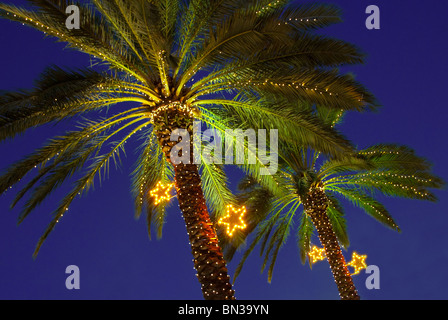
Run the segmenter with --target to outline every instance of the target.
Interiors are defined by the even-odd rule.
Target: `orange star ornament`
[[[168,201],[173,197],[169,194],[171,190],[174,185],[174,183],[169,184],[165,184],[161,181],[159,181],[156,186],[155,188],[150,191],[150,196],[154,198],[154,204],[157,205],[162,202],[167,201]]]
[[[247,226],[244,220],[244,217],[246,213],[246,207],[244,206],[240,207],[242,208],[237,209],[232,205],[228,205],[227,208],[227,212],[225,216],[219,219],[218,224],[219,225],[225,225],[226,227],[226,231],[229,236],[232,237],[236,229],[240,229],[242,230],[246,228]]]
[[[319,261],[325,260],[326,258],[325,250],[324,248],[320,248],[316,246],[313,246],[311,250],[308,254],[310,259],[311,264],[313,264]]]
[[[347,262],[347,266],[350,266],[354,268],[354,273],[351,275],[356,275],[360,273],[360,271],[367,268],[367,265],[365,261],[367,257],[367,255],[359,255],[358,253],[354,252],[352,254],[352,259],[348,264]]]

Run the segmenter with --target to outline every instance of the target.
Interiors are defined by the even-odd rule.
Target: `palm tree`
[[[255,128],[278,128],[280,136],[334,156],[350,152],[353,148],[342,136],[307,113],[289,105],[295,100],[347,110],[366,110],[377,106],[374,97],[349,75],[341,74],[335,69],[343,65],[362,63],[364,56],[355,46],[342,41],[313,34],[313,30],[341,21],[339,9],[329,5],[288,5],[289,1],[221,0],[95,0],[69,3],[79,8],[80,29],[66,29],[68,2],[59,0],[30,0],[31,8],[22,8],[0,3],[0,17],[16,21],[39,30],[74,49],[90,55],[98,63],[93,67],[80,70],[70,70],[57,67],[49,67],[37,81],[34,89],[3,94],[0,98],[0,136],[2,140],[14,137],[30,128],[81,116],[85,119],[79,129],[51,139],[42,147],[27,157],[11,166],[0,178],[1,194],[38,166],[37,173],[16,196],[13,207],[26,195],[30,195],[19,218],[19,224],[56,188],[83,168],[88,168],[55,210],[53,219],[38,242],[34,255],[38,253],[44,241],[66,212],[74,199],[88,191],[96,178],[107,172],[111,160],[118,162],[128,140],[140,133],[144,141],[134,173],[132,190],[135,198],[136,216],[146,211],[149,233],[154,225],[160,237],[165,219],[165,202],[154,201],[151,192],[161,182],[167,185],[174,181],[178,202],[185,220],[198,277],[205,299],[234,299],[234,293],[213,224],[209,218],[207,203],[218,216],[223,213],[227,204],[236,201],[226,185],[226,178],[220,165],[171,162],[171,151],[178,141],[169,141],[174,129],[185,129],[191,136],[195,119],[222,133],[235,127],[232,120],[220,116],[221,108],[230,107],[238,111],[238,121],[247,120]],[[257,176],[261,183],[275,191],[277,183],[272,176],[259,176],[258,171],[266,165],[258,157],[255,164],[245,162],[241,167],[248,173]],[[105,118],[98,118],[98,111],[110,110]],[[117,104],[127,106],[118,112]],[[112,148],[108,151],[106,145],[112,141]]]
[[[355,287],[340,247],[347,249],[349,242],[343,208],[340,198],[349,200],[352,204],[362,209],[369,215],[384,225],[396,231],[401,231],[387,209],[374,195],[379,192],[388,196],[422,200],[436,201],[435,195],[430,192],[430,188],[441,188],[443,181],[431,173],[431,166],[424,158],[417,156],[411,148],[393,144],[378,144],[360,151],[351,156],[341,159],[328,158],[320,160],[321,154],[311,149],[295,145],[284,146],[281,156],[283,161],[281,174],[284,178],[282,182],[289,192],[279,197],[262,187],[251,177],[244,177],[239,186],[242,191],[239,201],[247,206],[248,228],[234,239],[222,241],[226,259],[231,259],[238,248],[252,231],[256,233],[250,245],[244,254],[236,270],[235,278],[239,275],[246,259],[258,243],[261,243],[261,251],[265,256],[262,271],[270,260],[268,280],[271,281],[276,258],[281,247],[287,239],[295,219],[300,219],[297,230],[301,260],[304,265],[312,246],[312,237],[315,229],[323,247],[339,292],[340,298],[344,300],[356,300],[360,298]],[[325,122],[335,124],[341,120],[343,112],[319,110],[319,115]],[[312,262],[309,256],[310,267]]]

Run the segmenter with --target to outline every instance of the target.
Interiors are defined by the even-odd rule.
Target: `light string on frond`
[[[396,182],[379,180],[374,178],[381,177],[390,177],[396,179],[407,180],[411,179],[420,183],[430,184],[433,181],[430,179],[424,179],[418,178],[413,175],[402,175],[385,172],[380,173],[369,173],[339,177],[336,177],[326,180],[325,184],[328,186],[335,185],[346,185],[351,184],[355,185],[362,184],[380,187],[383,186],[391,186],[395,188],[399,188],[405,191],[412,192],[415,196],[419,196],[423,198],[430,196],[431,194],[427,192],[422,192],[417,188],[409,185],[401,184]]]
[[[54,217],[44,233],[39,240],[35,250],[32,256],[36,257],[43,243],[51,232],[59,222],[60,220],[68,210],[71,204],[76,197],[81,195],[89,189],[93,184],[94,177],[103,170],[104,174],[111,157],[115,159],[117,150],[122,149],[127,140],[147,125],[147,123],[144,123],[135,128],[130,132],[113,147],[110,152],[99,157],[97,161],[92,165],[89,172],[77,182],[75,188],[63,199],[58,208],[54,213]],[[125,128],[120,128],[116,133]]]

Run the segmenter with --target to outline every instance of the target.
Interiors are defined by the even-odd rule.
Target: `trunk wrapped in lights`
[[[340,298],[343,300],[359,300],[360,298],[355,287],[351,276],[346,264],[342,251],[327,215],[328,199],[322,186],[318,185],[311,188],[303,202],[305,211],[310,217],[317,231],[319,239],[325,250],[325,253],[327,258],[339,291]]]
[[[203,295],[206,300],[234,300],[234,294],[221,248],[219,246],[216,232],[210,218],[203,193],[198,167],[193,161],[193,152],[190,152],[190,164],[176,163],[171,162],[171,150],[179,141],[171,141],[171,133],[177,129],[186,129],[190,135],[190,150],[193,150],[193,119],[194,111],[186,104],[175,102],[160,106],[153,113],[153,118],[156,135],[164,153],[169,162],[173,165],[175,174],[175,186],[179,205],[185,221],[194,260],[194,266],[197,271],[197,276],[202,288]]]

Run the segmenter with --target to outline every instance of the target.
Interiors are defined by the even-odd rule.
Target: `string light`
[[[162,202],[167,201],[168,201],[173,197],[169,194],[174,185],[174,183],[169,184],[165,184],[161,181],[160,180],[157,184],[156,188],[152,189],[150,192],[150,196],[154,198],[154,204],[157,205]]]
[[[166,104],[164,104],[160,106],[151,112],[150,117],[153,121],[155,117],[157,117],[162,113],[168,110],[172,109],[176,109],[183,112],[187,113],[187,117],[188,115],[192,119],[195,115],[195,109],[191,107],[187,104],[175,101],[174,102],[170,101]]]
[[[227,206],[227,212],[225,216],[219,219],[218,224],[219,225],[225,225],[226,227],[226,231],[229,236],[232,237],[236,229],[240,229],[242,230],[246,228],[247,226],[244,220],[244,217],[246,213],[246,207],[244,206],[238,209],[234,208],[231,204]]]
[[[416,195],[424,198],[429,196],[429,192],[420,192],[420,190],[412,186],[407,185],[398,183],[393,181],[389,181],[375,180],[376,178],[385,176],[392,179],[410,180],[414,180],[420,183],[425,183],[429,184],[433,181],[429,179],[428,180],[415,177],[414,175],[401,175],[385,172],[379,173],[371,173],[352,175],[348,175],[340,177],[332,178],[326,182],[343,183],[351,182],[354,178],[356,183],[361,184],[364,182],[368,184],[382,185],[387,186],[392,186],[396,188],[400,188],[406,191],[408,191]]]
[[[299,89],[310,95],[319,95],[326,96],[324,95],[339,97],[339,93],[330,91],[331,89],[327,87],[323,88],[315,87],[317,86],[310,85],[304,82],[276,82],[270,81],[267,79],[263,82],[259,82],[252,80],[231,82],[231,81],[221,84],[231,90],[237,86],[244,87],[260,87],[264,86],[269,85],[276,87],[289,87],[293,89]],[[363,102],[363,94],[355,98],[359,102]],[[206,93],[210,93],[207,90]]]
[[[360,255],[356,252],[353,252],[352,255],[352,259],[348,264],[347,262],[347,266],[350,266],[354,268],[354,273],[352,273],[352,275],[356,275],[360,273],[360,271],[367,268],[367,265],[365,261],[367,257],[367,255]]]
[[[268,10],[274,7],[280,3],[280,1],[278,0],[276,1],[272,1],[274,2],[269,3],[261,8],[260,10],[256,11],[256,14],[260,14],[263,13]]]
[[[380,155],[389,154],[395,154],[399,155],[400,153],[396,151],[371,151],[369,152],[359,152],[360,155],[365,155],[382,154]]]

